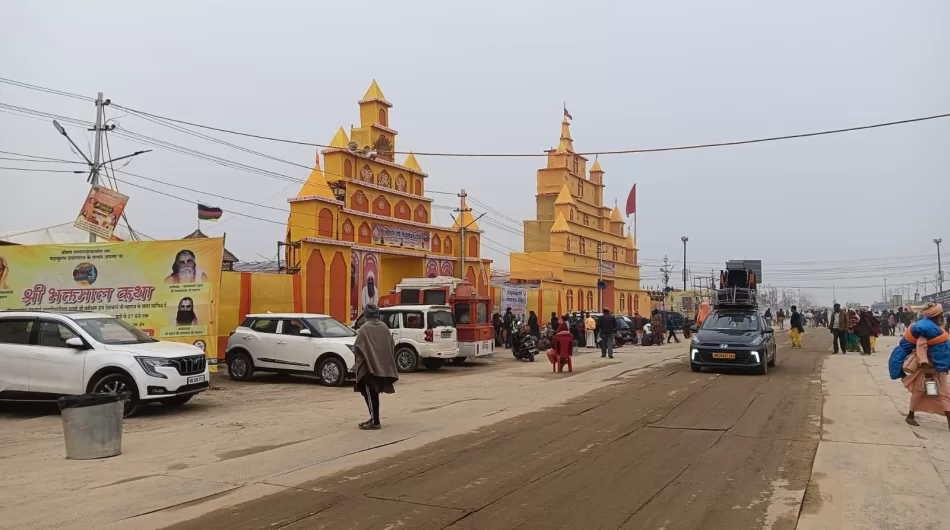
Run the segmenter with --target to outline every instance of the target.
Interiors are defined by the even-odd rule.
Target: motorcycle
[[[532,335],[528,331],[525,327],[518,325],[513,332],[512,341],[512,351],[513,355],[516,359],[528,362],[534,362],[534,358],[539,352],[537,345],[537,339]]]

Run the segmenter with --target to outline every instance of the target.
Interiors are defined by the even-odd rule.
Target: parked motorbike
[[[534,356],[538,354],[539,350],[537,346],[537,338],[530,334],[526,328],[520,325],[515,328],[512,337],[512,350],[513,356],[517,359],[528,362],[534,362]]]

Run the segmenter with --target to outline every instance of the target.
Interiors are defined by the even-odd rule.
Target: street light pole
[[[938,269],[938,287],[940,292],[943,292],[943,276],[941,260],[940,247],[942,242],[942,238],[936,238],[933,240],[937,247]]]
[[[685,295],[687,287],[687,248],[688,236],[682,236],[681,240],[683,243],[684,250],[683,255],[683,290]]]

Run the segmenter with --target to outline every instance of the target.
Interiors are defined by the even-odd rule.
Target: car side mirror
[[[81,350],[86,349],[86,346],[82,339],[77,337],[66,339],[65,344],[68,347]]]
[[[302,336],[312,336],[312,331],[311,333],[310,329],[304,328],[299,331],[299,335]]]
[[[690,325],[689,328],[692,333],[696,333],[698,331],[698,327],[694,324],[695,325]]]
[[[767,334],[771,334],[774,333],[774,329],[772,328],[767,328],[762,331]]]

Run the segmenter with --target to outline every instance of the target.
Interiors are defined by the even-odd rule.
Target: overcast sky
[[[708,143],[840,128],[950,112],[950,4],[944,0],[720,1],[518,1],[210,2],[16,2],[0,1],[0,76],[91,96],[100,91],[117,103],[165,116],[271,136],[328,144],[338,126],[358,125],[358,101],[374,77],[394,106],[389,125],[398,130],[397,150],[469,152],[537,152],[557,145],[563,102],[572,114],[575,149],[589,151]],[[935,237],[949,236],[946,169],[950,166],[950,118],[869,131],[747,146],[601,157],[610,205],[637,183],[639,205],[638,235],[644,285],[659,284],[657,267],[665,254],[675,263],[674,283],[679,284],[683,235],[689,236],[690,269],[707,275],[729,258],[763,259],[765,283],[804,291],[821,302],[831,302],[833,283],[839,301],[880,299],[885,276],[890,285],[935,278]],[[131,182],[225,209],[223,221],[201,225],[208,235],[227,233],[227,246],[245,262],[274,258],[285,231],[283,213],[176,188],[182,186],[282,209],[299,188],[297,183],[239,171],[158,148],[124,168],[168,185],[124,177]],[[420,157],[429,190],[455,192],[464,187],[475,198],[515,219],[533,218],[538,158],[443,158]],[[30,229],[73,221],[89,187],[81,175],[0,171],[6,192],[0,195],[0,232]],[[133,227],[155,238],[178,238],[195,230],[195,205],[119,184],[131,197],[127,212]],[[0,108],[0,150],[76,159],[46,119],[19,117]],[[299,179],[309,171],[213,144],[110,109],[108,114],[125,129]],[[90,103],[0,84],[0,102],[92,121],[96,110]],[[486,225],[484,256],[507,269],[509,248],[521,250],[520,227],[495,215],[510,232]],[[227,141],[306,165],[314,162],[314,149],[218,134]],[[114,156],[143,148],[140,144],[113,135],[109,142]],[[74,126],[69,132],[85,150],[92,137]],[[437,205],[457,206],[456,197],[432,193]],[[433,216],[437,224],[451,224],[447,209]],[[271,223],[235,216],[234,211],[276,221]],[[50,166],[3,161],[5,167]]]

